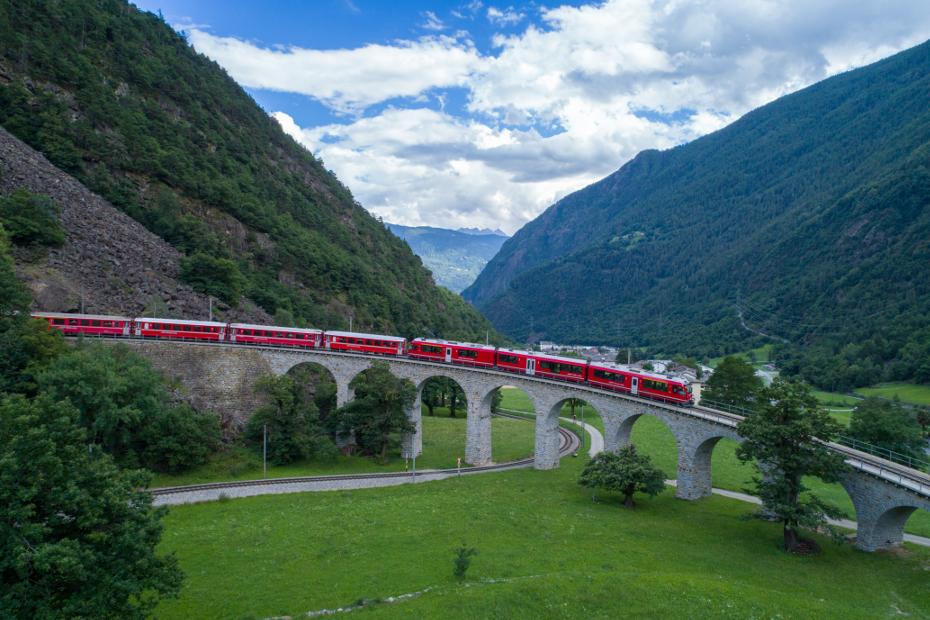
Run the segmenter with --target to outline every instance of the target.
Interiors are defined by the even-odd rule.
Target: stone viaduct
[[[403,453],[409,457],[422,452],[420,392],[430,377],[447,377],[459,383],[467,396],[467,421],[465,461],[476,466],[491,463],[491,404],[494,391],[507,384],[522,389],[533,402],[536,413],[534,468],[551,469],[559,466],[558,415],[566,399],[580,398],[597,410],[605,429],[605,450],[615,450],[628,442],[635,422],[643,415],[657,417],[670,429],[675,438],[678,454],[676,497],[694,501],[712,494],[711,458],[714,448],[721,439],[742,440],[735,429],[740,417],[700,407],[685,408],[577,385],[489,370],[411,360],[386,358],[394,375],[414,382],[418,396],[408,415],[418,430],[404,438]],[[167,375],[177,381],[179,392],[197,408],[215,411],[228,429],[240,426],[261,402],[254,389],[255,380],[270,373],[281,375],[302,364],[317,364],[328,370],[337,384],[337,401],[340,406],[352,398],[351,380],[380,358],[318,350],[309,351],[210,344],[131,340],[121,341],[137,349]],[[841,480],[855,507],[858,526],[856,546],[869,552],[901,543],[905,521],[916,509],[930,510],[930,477],[902,468],[872,456],[843,448],[851,467]]]

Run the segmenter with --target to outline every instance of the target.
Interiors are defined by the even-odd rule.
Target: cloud
[[[389,45],[373,44],[354,49],[315,50],[292,47],[272,49],[233,37],[221,37],[196,29],[189,32],[189,40],[197,50],[220,63],[239,83],[249,87],[304,94],[316,98],[333,109],[346,113],[358,112],[375,103],[398,97],[414,97],[436,87],[462,86],[468,82],[472,73],[484,62],[469,41],[447,36],[431,36],[412,41],[399,41]]]
[[[524,13],[516,11],[511,5],[502,10],[495,7],[489,7],[486,14],[489,21],[496,25],[502,26],[511,25],[515,25],[524,19],[525,15]]]
[[[441,31],[446,29],[446,25],[442,21],[433,11],[425,11],[422,16],[424,20],[420,25],[421,28],[433,31]]]
[[[342,122],[302,129],[288,114],[274,114],[285,130],[326,161],[367,208],[391,221],[406,224],[499,227],[511,233],[558,198],[610,173],[645,148],[669,148],[720,128],[752,109],[823,78],[873,61],[930,38],[930,13],[918,1],[850,2],[846,0],[701,0],[610,0],[597,4],[546,8],[520,17],[528,22],[520,31],[494,35],[491,47],[481,53],[465,34],[368,45],[350,50],[267,49],[242,40],[194,31],[190,37],[195,47],[221,63],[242,85],[308,94],[336,111],[356,114]],[[454,10],[461,20],[483,14],[496,25],[512,25],[518,12],[474,3]]]

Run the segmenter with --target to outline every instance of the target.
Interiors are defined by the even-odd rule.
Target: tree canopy
[[[904,407],[897,401],[889,401],[871,397],[857,404],[852,413],[848,434],[857,440],[916,459],[927,460],[924,449],[927,445],[923,429],[919,421],[917,412]]]
[[[152,509],[150,494],[138,490],[148,484],[145,473],[119,469],[108,455],[98,449],[89,449],[84,431],[77,423],[78,413],[69,403],[42,396],[30,401],[20,395],[0,400],[0,616],[7,618],[38,619],[65,618],[102,619],[146,618],[161,598],[177,594],[183,577],[174,558],[157,555],[156,548],[161,536],[163,510]]]
[[[354,435],[357,444],[365,454],[377,455],[385,463],[390,448],[399,443],[401,433],[416,431],[416,426],[406,417],[415,400],[417,389],[410,381],[395,377],[386,362],[375,362],[371,368],[359,374],[350,385],[355,391],[355,398],[335,412],[333,427],[338,436],[345,438]]]
[[[722,360],[706,383],[701,394],[701,400],[706,401],[745,408],[753,405],[759,392],[763,386],[763,382],[755,373],[754,367],[748,362],[737,356],[727,356]]]
[[[317,404],[300,383],[290,376],[269,376],[260,380],[257,386],[269,402],[257,410],[249,420],[245,430],[245,439],[261,452],[267,429],[268,461],[275,465],[283,465],[311,457],[332,458],[336,453],[335,445],[331,441],[321,420]]]
[[[126,467],[145,467],[157,471],[177,472],[205,462],[220,440],[216,416],[197,412],[187,406],[173,404],[161,377],[147,361],[124,346],[109,346],[101,344],[84,344],[54,360],[37,378],[40,391],[57,400],[66,400],[73,404],[79,413],[78,422],[86,429],[89,440],[113,456],[117,463]]]

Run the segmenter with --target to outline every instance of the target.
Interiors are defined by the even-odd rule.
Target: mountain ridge
[[[434,333],[447,337],[476,338],[490,326],[478,312],[435,283],[418,258],[355,201],[348,189],[315,157],[289,137],[217,64],[198,53],[157,15],[142,12],[123,0],[41,2],[37,0],[0,1],[0,124],[63,170],[183,253],[186,267],[180,275],[196,287],[210,282],[213,296],[224,297],[233,307],[239,298],[252,300],[276,321],[345,329],[350,321],[367,330],[409,334]]]
[[[750,346],[758,338],[741,330],[737,316],[737,300],[753,326],[795,343],[784,348],[787,368],[836,386],[857,384],[867,376],[883,380],[919,377],[920,357],[930,350],[923,330],[929,325],[930,287],[911,274],[927,256],[926,237],[930,236],[928,174],[930,140],[930,42],[865,67],[833,77],[756,109],[723,129],[668,151],[644,151],[607,178],[562,199],[511,238],[463,296],[487,313],[495,325],[514,338],[568,339],[650,346],[668,353],[686,352],[709,356]],[[832,355],[842,357],[843,372],[815,374],[815,366]],[[871,326],[869,316],[899,325]]]

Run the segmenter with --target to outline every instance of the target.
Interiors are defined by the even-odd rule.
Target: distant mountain
[[[409,335],[429,333],[456,338],[483,338],[489,322],[457,296],[438,286],[409,248],[359,205],[345,186],[320,161],[293,140],[216,63],[198,53],[159,16],[143,12],[124,0],[56,0],[0,0],[0,125],[91,191],[171,245],[177,255],[161,262],[170,272],[157,275],[186,282],[196,291],[224,299],[231,307],[252,302],[276,320],[332,328],[347,327],[351,316],[357,328]],[[150,301],[103,296],[98,311],[121,312]],[[33,192],[54,195],[56,188],[35,186]],[[189,308],[178,306],[178,313],[193,312],[193,297]],[[157,298],[160,285],[143,294]],[[87,268],[71,264],[65,271]]]
[[[406,240],[415,254],[421,258],[428,269],[432,272],[437,283],[457,293],[472,283],[485,265],[497,252],[507,239],[506,235],[499,230],[491,231],[477,228],[452,230],[430,227],[409,227],[393,224],[386,224],[390,231],[402,239]]]
[[[512,237],[464,294],[510,337],[647,346],[661,352],[712,355],[749,346],[767,333],[781,343],[778,354],[785,368],[825,386],[838,388],[896,379],[930,380],[930,122],[930,42],[871,65],[839,75],[757,109],[722,130],[666,152],[644,151],[610,176],[559,201]]]
[[[508,237],[508,235],[499,229],[475,228],[458,228],[456,232],[461,232],[466,234],[475,235],[493,235],[505,237]]]

